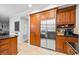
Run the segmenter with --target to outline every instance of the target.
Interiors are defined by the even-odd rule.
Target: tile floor
[[[36,46],[30,45],[29,47],[27,43],[24,43],[18,51],[18,55],[65,55],[65,54],[53,51],[42,48]]]

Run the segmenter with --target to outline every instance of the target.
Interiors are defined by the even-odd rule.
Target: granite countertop
[[[0,39],[5,39],[7,38],[18,37],[14,35],[12,36],[6,35],[4,36],[0,36]]]
[[[58,36],[67,37],[71,37],[78,38],[79,36],[79,35],[73,34],[72,36],[60,35],[56,35]]]

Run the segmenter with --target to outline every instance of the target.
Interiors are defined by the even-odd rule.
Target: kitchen
[[[28,20],[28,15],[24,13],[26,13],[26,10],[28,6],[27,4],[0,4],[0,55],[16,55],[20,52],[17,52],[21,49],[20,46],[27,40],[29,39],[27,39],[28,37],[26,36],[30,35],[28,33],[28,29],[27,28],[29,23]],[[17,9],[18,7],[18,11]]]
[[[59,5],[61,6],[54,7],[47,9],[40,11],[38,9],[38,12],[32,13],[30,11],[30,15],[26,15],[29,13],[24,12],[18,15],[14,15],[13,17],[5,17],[1,16],[0,23],[0,55],[15,55],[25,53],[25,54],[29,54],[28,52],[29,52],[34,48],[34,51],[31,51],[35,53],[35,52],[41,54],[43,54],[39,52],[43,52],[38,50],[43,49],[53,52],[57,52],[69,55],[72,55],[79,54],[79,39],[78,41],[79,31],[78,26],[79,22],[78,18],[79,12],[78,13],[79,9],[79,5],[73,4],[74,5],[70,4],[71,5],[67,4],[63,4],[65,5]],[[25,8],[24,10],[26,10],[26,8],[25,7],[22,7],[24,8],[20,8],[22,9]],[[11,5],[15,7],[17,5],[13,5]],[[37,48],[41,48],[39,49],[35,49],[35,47]],[[17,6],[17,7],[20,6],[22,5],[18,5]],[[53,53],[49,53],[47,54],[51,54]],[[8,6],[12,7],[9,5],[8,5]],[[23,5],[24,6],[26,6],[27,5]],[[37,9],[40,7],[36,6],[38,7]],[[33,46],[33,48],[30,47]],[[45,5],[40,5],[43,6]],[[29,10],[31,7],[28,9]],[[26,49],[24,50],[21,49]],[[33,53],[30,53],[30,55],[31,54]],[[30,48],[31,50],[29,50]],[[19,52],[21,51],[21,53]],[[28,51],[26,52],[24,51]],[[44,53],[46,53],[45,51]],[[46,6],[47,8],[47,5]]]
[[[29,59],[43,59],[41,58],[50,59],[75,59],[79,58],[79,26],[79,1],[77,0],[45,0],[27,0],[28,1],[24,0],[9,0],[1,0],[0,3],[0,59],[20,59],[24,58]]]
[[[78,31],[75,30],[77,30],[76,27],[76,11],[77,5],[66,5],[62,6],[54,8],[47,10],[42,11],[31,14],[30,17],[31,21],[30,22],[30,44],[33,45],[47,49],[60,52],[67,54],[73,55],[74,54],[78,54],[78,38],[79,34],[78,36]],[[49,40],[52,39],[51,41]]]
[[[0,15],[0,55],[10,55],[17,54],[17,36],[10,36],[9,31],[10,33],[9,26],[9,18],[3,15]]]

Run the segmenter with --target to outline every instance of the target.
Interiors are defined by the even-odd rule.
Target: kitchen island
[[[0,55],[16,55],[17,53],[17,36],[10,36],[6,35],[8,36],[0,36]]]

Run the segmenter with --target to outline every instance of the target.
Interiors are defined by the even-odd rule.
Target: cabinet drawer
[[[0,45],[0,51],[3,51],[9,49],[9,44],[4,44],[6,45]]]
[[[65,41],[72,42],[78,42],[78,38],[69,37],[65,38],[68,40]]]
[[[1,41],[0,39],[0,45],[8,44],[10,40],[6,39],[2,39]]]
[[[7,49],[5,50],[0,52],[0,55],[9,55],[9,50]]]

